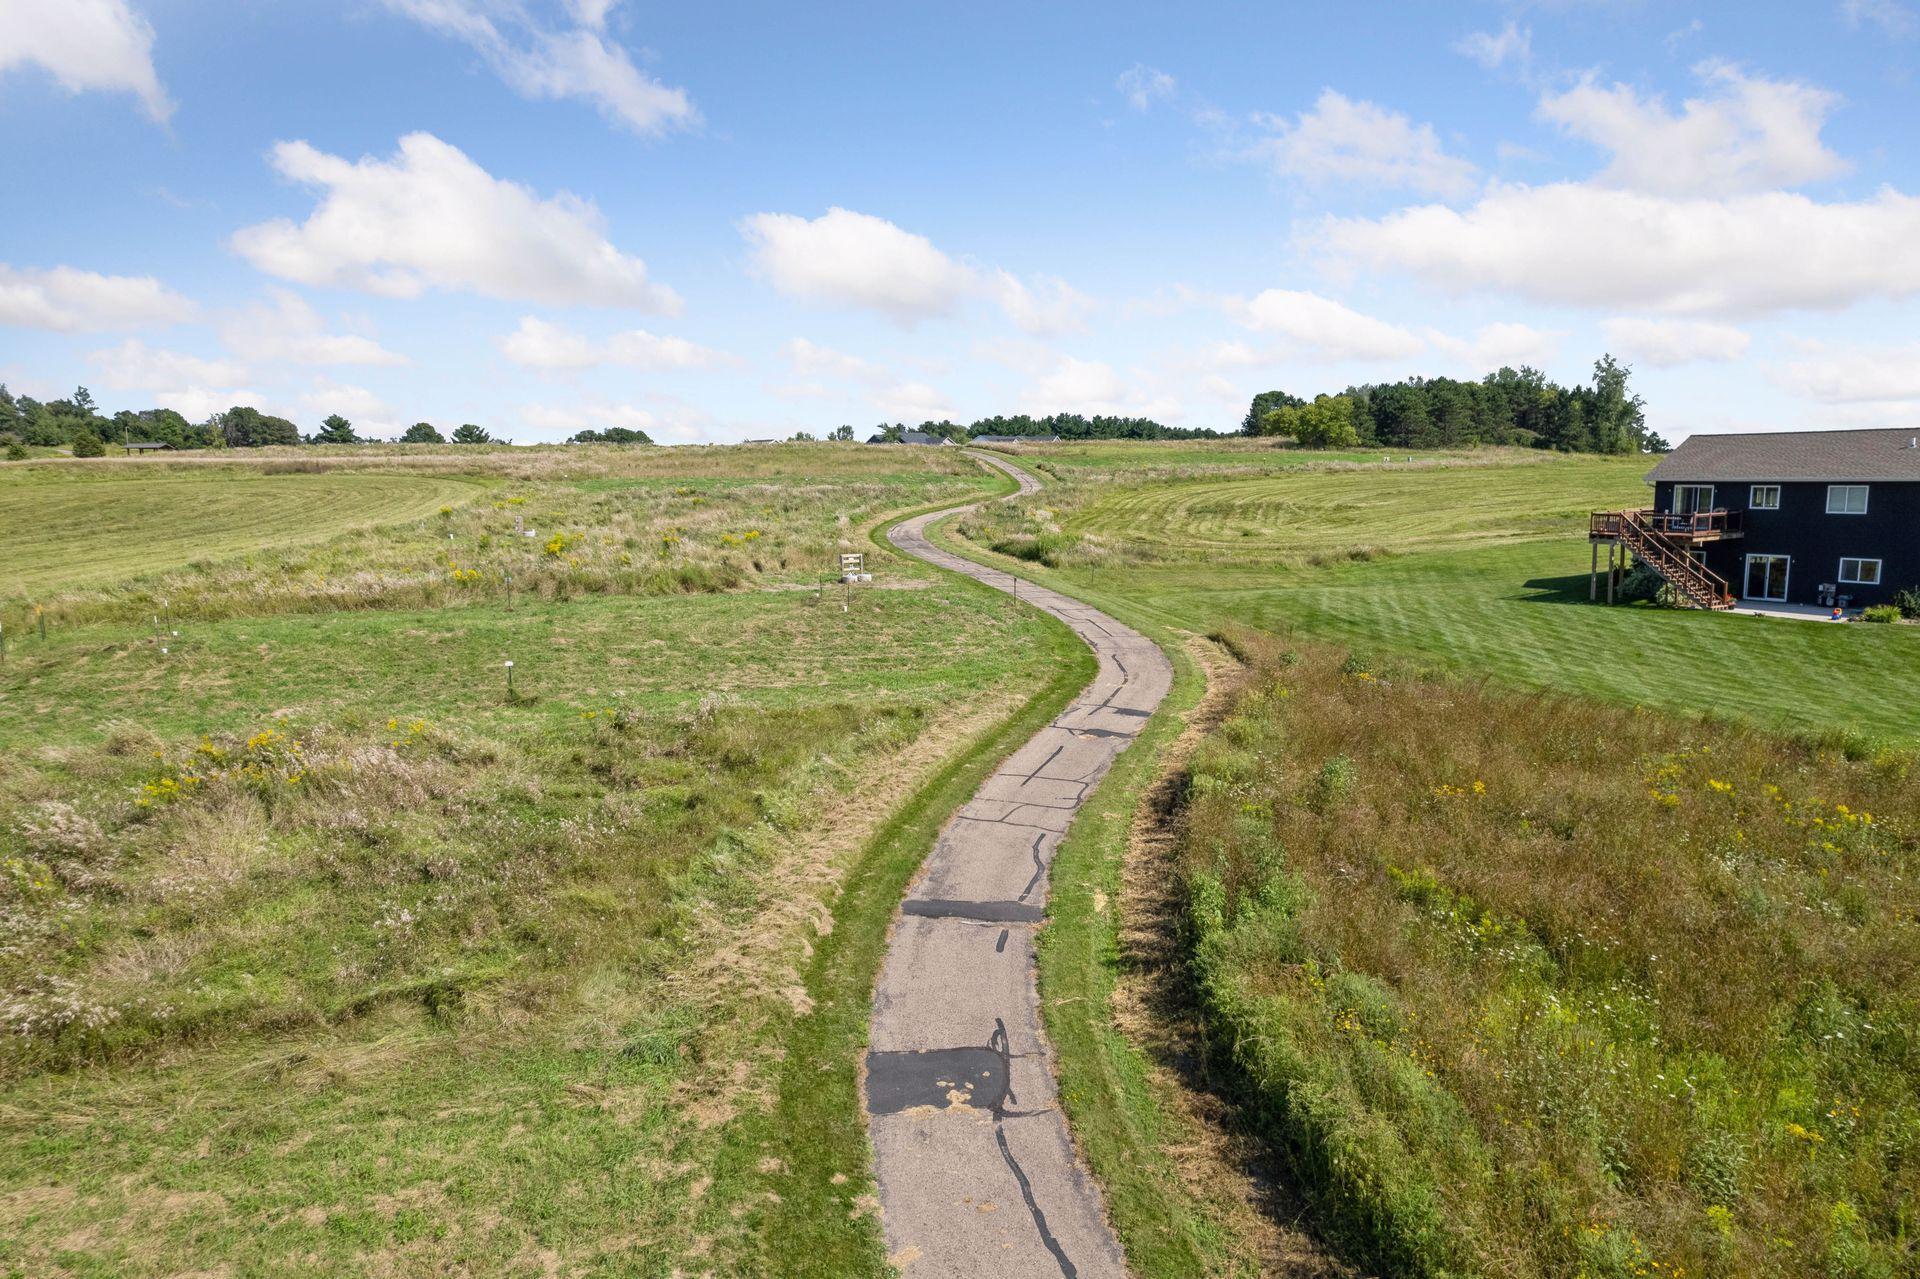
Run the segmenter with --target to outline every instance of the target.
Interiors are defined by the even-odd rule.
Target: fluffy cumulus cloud
[[[299,420],[317,424],[329,416],[339,414],[353,423],[356,434],[363,438],[396,438],[405,429],[401,417],[378,393],[364,387],[319,376],[311,388],[299,398]]]
[[[1603,328],[1609,348],[1631,362],[1661,368],[1700,362],[1732,362],[1746,356],[1752,340],[1744,330],[1732,325],[1708,321],[1643,317],[1617,317],[1606,320]]]
[[[1249,299],[1228,299],[1227,311],[1249,329],[1283,339],[1291,354],[1329,361],[1383,361],[1410,357],[1426,347],[1421,337],[1408,330],[1354,310],[1338,302],[1311,292],[1269,289]]]
[[[251,360],[276,360],[308,365],[404,365],[408,359],[381,346],[377,341],[362,335],[329,332],[324,321],[306,300],[289,290],[273,288],[265,302],[254,304],[227,317],[219,326],[224,344],[234,353]]]
[[[68,332],[124,330],[175,323],[191,318],[196,309],[189,300],[167,289],[154,277],[105,275],[64,266],[47,269],[23,269],[0,263],[0,325]]]
[[[93,351],[87,358],[98,372],[99,381],[112,390],[168,391],[198,386],[236,385],[248,376],[243,366],[229,361],[206,359],[175,351],[152,348],[139,339],[129,339],[114,348]]]
[[[706,369],[735,361],[727,354],[678,337],[656,335],[644,330],[627,330],[598,341],[566,327],[532,316],[525,316],[515,331],[500,340],[501,351],[509,360],[524,367],[553,371],[575,371],[610,363],[648,371]]]
[[[927,238],[879,217],[835,207],[815,219],[784,213],[760,213],[741,220],[739,227],[749,246],[753,270],[781,293],[802,300],[876,311],[906,325],[953,313],[968,302],[985,299],[997,305],[1014,325],[1031,334],[1050,335],[1082,331],[1096,303],[1058,277],[1044,276],[1023,280],[1007,270],[981,270],[942,251]]]
[[[684,90],[668,87],[638,69],[625,50],[606,36],[606,17],[618,0],[570,0],[558,13],[544,13],[526,0],[387,0],[388,7],[438,32],[471,46],[516,93],[531,99],[583,99],[596,105],[607,118],[640,134],[652,135],[696,123],[699,116]]]
[[[1282,175],[1313,185],[1345,184],[1408,189],[1428,194],[1457,197],[1474,189],[1476,170],[1469,162],[1445,152],[1431,124],[1415,124],[1403,114],[1326,89],[1312,108],[1292,120],[1264,114],[1255,121],[1270,133],[1252,146],[1252,153]]]
[[[1798,343],[1795,357],[1778,366],[1773,375],[1775,383],[1801,397],[1832,405],[1881,405],[1920,402],[1920,343],[1885,345],[1855,345],[1806,340]]]
[[[1822,128],[1840,100],[1831,92],[1799,82],[1750,75],[1730,63],[1710,60],[1694,68],[1706,92],[1673,110],[1657,95],[1645,96],[1625,84],[1603,85],[1590,77],[1568,91],[1541,100],[1540,117],[1611,154],[1610,164],[1596,179],[1604,185],[1665,195],[1720,195],[1796,186],[1837,176],[1848,167],[1821,139]]]
[[[0,74],[27,65],[42,67],[68,92],[113,91],[134,93],[151,119],[164,123],[174,110],[152,62],[153,28],[124,0],[0,0]]]
[[[649,279],[645,262],[616,248],[605,236],[603,217],[592,203],[565,193],[544,199],[523,185],[495,178],[457,148],[427,133],[407,134],[392,159],[364,158],[356,162],[322,152],[303,141],[282,142],[272,150],[273,165],[288,179],[323,191],[319,205],[303,224],[281,218],[244,228],[231,238],[234,250],[267,274],[309,285],[357,288],[390,297],[413,298],[431,288],[471,291],[488,297],[561,305],[617,306],[668,313],[678,310],[678,295]]]
[[[1819,202],[1796,192],[1771,192],[1723,198],[1681,199],[1575,183],[1500,186],[1464,210],[1436,204],[1411,207],[1377,219],[1328,219],[1307,236],[1309,243],[1348,261],[1384,270],[1405,271],[1455,291],[1493,290],[1546,303],[1677,313],[1754,315],[1790,308],[1838,308],[1869,298],[1904,299],[1920,292],[1920,199],[1887,189],[1864,201]]]
[[[906,324],[951,312],[979,286],[974,271],[936,248],[926,237],[905,230],[885,219],[837,207],[814,219],[781,213],[760,213],[744,219],[740,228],[749,243],[755,268],[778,291],[800,299],[878,310]]]
[[[1477,377],[1497,368],[1527,366],[1539,368],[1549,364],[1558,352],[1565,334],[1559,331],[1544,330],[1518,322],[1498,322],[1482,326],[1466,339],[1429,329],[1426,336],[1434,348],[1451,357],[1468,376]]]

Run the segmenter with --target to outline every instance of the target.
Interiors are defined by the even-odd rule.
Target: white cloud
[[[1355,311],[1335,301],[1311,292],[1268,289],[1250,299],[1228,299],[1228,313],[1255,331],[1279,335],[1299,354],[1330,361],[1401,359],[1420,352],[1426,346],[1420,337],[1408,330]]]
[[[853,381],[875,381],[884,377],[884,371],[868,360],[796,337],[785,344],[784,353],[797,372],[808,377],[826,376]]]
[[[41,66],[67,91],[126,91],[137,95],[151,119],[165,123],[173,109],[152,63],[153,28],[123,0],[0,0],[0,73],[29,64]]]
[[[1325,89],[1312,108],[1292,121],[1270,115],[1256,116],[1256,122],[1272,130],[1272,136],[1255,143],[1251,151],[1281,174],[1314,185],[1334,183],[1406,188],[1437,195],[1460,195],[1473,190],[1476,170],[1468,161],[1446,154],[1431,124],[1414,125],[1405,115]]]
[[[1436,330],[1428,330],[1427,337],[1434,347],[1455,359],[1469,377],[1478,377],[1502,367],[1530,366],[1538,368],[1548,364],[1557,353],[1565,336],[1564,332],[1543,330],[1518,322],[1496,322],[1481,327],[1469,338],[1457,338]]]
[[[690,442],[705,438],[715,423],[700,411],[676,404],[653,408],[595,399],[568,404],[537,403],[523,406],[518,419],[546,438],[563,439],[580,430],[622,427],[644,431],[657,442]]]
[[[22,269],[0,263],[0,325],[70,332],[119,330],[174,323],[190,318],[196,310],[191,302],[167,289],[155,277],[110,276],[63,266],[46,269]]]
[[[761,213],[746,218],[739,224],[752,249],[755,268],[781,293],[808,300],[875,309],[907,324],[951,311],[979,286],[974,271],[937,249],[929,240],[878,217],[836,207],[812,220],[791,214]]]
[[[1142,64],[1137,64],[1120,74],[1116,81],[1116,87],[1134,110],[1145,112],[1156,102],[1173,97],[1177,85],[1173,76]]]
[[[990,299],[1022,330],[1042,336],[1081,331],[1096,302],[1057,277],[1037,276],[1025,281],[1006,270],[982,271],[940,250],[929,239],[875,216],[835,207],[816,219],[781,213],[760,213],[741,220],[738,227],[750,245],[753,269],[782,294],[805,300],[875,310],[905,325],[954,312],[966,301]]]
[[[655,135],[698,122],[698,114],[682,89],[668,87],[636,68],[625,50],[604,38],[605,19],[616,0],[570,0],[568,16],[577,26],[552,26],[536,17],[527,4],[510,0],[386,0],[391,9],[474,48],[513,90],[525,97],[537,99],[581,98],[593,102],[606,117],[641,134]]]
[[[908,380],[889,384],[874,391],[869,398],[872,405],[887,420],[914,424],[930,420],[950,420],[959,416],[948,396],[925,382]]]
[[[253,305],[227,318],[221,325],[222,340],[232,352],[253,360],[279,360],[309,365],[405,365],[407,358],[384,348],[372,339],[361,335],[329,333],[322,318],[305,300],[288,289],[269,289],[269,302]]]
[[[138,339],[128,339],[117,347],[94,351],[87,358],[99,371],[100,381],[109,388],[119,390],[171,390],[197,385],[236,384],[248,377],[244,367],[231,362],[205,359],[179,352],[150,347]]]
[[[1030,286],[1005,269],[994,273],[991,289],[1004,312],[1023,331],[1044,337],[1085,331],[1087,318],[1095,305],[1092,299],[1056,277],[1040,277]]]
[[[308,285],[358,288],[390,297],[412,298],[431,288],[470,290],[485,296],[558,305],[620,306],[669,313],[679,309],[675,292],[649,280],[644,262],[619,250],[604,237],[604,218],[592,203],[565,193],[544,200],[521,184],[494,178],[458,149],[425,132],[403,136],[394,159],[349,161],[319,151],[304,141],[281,142],[273,150],[273,164],[288,179],[325,190],[317,210],[301,225],[282,218],[244,228],[232,237],[233,248],[260,270]]]
[[[1883,404],[1920,401],[1920,342],[1891,345],[1848,345],[1804,340],[1797,344],[1799,357],[1780,366],[1772,376],[1776,384],[1800,396],[1827,404]]]
[[[155,406],[174,410],[190,421],[199,422],[237,405],[248,405],[259,408],[264,412],[274,412],[272,402],[258,390],[244,387],[211,387],[191,385],[182,387],[161,389],[153,391]]]
[[[1488,70],[1495,70],[1512,63],[1524,71],[1532,62],[1531,31],[1510,21],[1498,33],[1474,32],[1456,42],[1453,47],[1455,51],[1470,58]]]
[[[617,332],[599,343],[582,334],[534,316],[524,316],[516,330],[500,340],[499,346],[508,359],[521,366],[550,370],[579,370],[603,364],[615,364],[651,371],[709,368],[734,361],[732,356],[678,337],[656,335],[640,329]]]
[[[356,434],[363,438],[397,438],[406,425],[380,395],[364,387],[320,377],[315,380],[313,389],[301,398],[300,405],[304,419],[315,427],[328,416],[338,414],[352,421]]]
[[[1838,308],[1868,298],[1902,299],[1920,292],[1920,199],[1888,189],[1862,201],[1820,203],[1796,193],[1780,192],[1715,199],[1677,199],[1575,183],[1498,186],[1464,211],[1434,204],[1408,208],[1379,219],[1328,219],[1307,238],[1308,244],[1369,267],[1402,269],[1456,291],[1495,290],[1547,303],[1698,314],[1751,315],[1791,308]]]
[[[1895,0],[1842,0],[1840,10],[1848,25],[1857,28],[1867,25],[1875,26],[1884,34],[1895,37],[1908,37],[1920,30],[1920,19],[1910,7]]]
[[[1751,76],[1729,63],[1712,61],[1694,67],[1709,95],[1687,99],[1676,113],[1657,95],[1644,97],[1628,85],[1602,86],[1590,77],[1572,89],[1540,101],[1539,116],[1612,154],[1611,163],[1596,179],[1603,185],[1662,195],[1714,195],[1767,190],[1831,178],[1845,172],[1848,165],[1821,142],[1821,129],[1838,102],[1837,95],[1804,83]]]
[[[1750,346],[1750,337],[1746,332],[1732,325],[1706,321],[1633,317],[1617,317],[1606,320],[1603,326],[1608,347],[1634,363],[1664,368],[1696,362],[1729,362],[1743,359]]]

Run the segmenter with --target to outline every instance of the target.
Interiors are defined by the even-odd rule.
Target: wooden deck
[[[1716,509],[1680,514],[1652,510],[1593,512],[1590,516],[1590,542],[1620,541],[1626,525],[1636,522],[1645,530],[1682,542],[1703,543],[1744,537],[1743,512]]]

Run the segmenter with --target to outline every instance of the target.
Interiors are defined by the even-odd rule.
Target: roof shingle
[[[1651,471],[1647,478],[1652,482],[1813,481],[1920,481],[1920,429],[1874,429],[1706,435],[1691,435]]]

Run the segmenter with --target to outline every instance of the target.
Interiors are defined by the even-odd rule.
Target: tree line
[[[948,420],[927,421],[912,429],[901,423],[879,423],[869,434],[896,441],[909,429],[962,443],[982,435],[1025,437],[1056,436],[1063,440],[1096,440],[1119,439],[1154,440],[1220,438],[1222,433],[1210,428],[1183,428],[1167,426],[1149,418],[1060,413],[1036,417],[1027,414],[984,417],[964,426]],[[843,425],[828,438],[854,439],[854,428]]]
[[[1477,382],[1442,377],[1350,386],[1338,394],[1319,394],[1309,401],[1280,390],[1255,394],[1241,427],[1243,435],[1290,437],[1306,447],[1374,447],[1435,448],[1509,445],[1572,452],[1615,454],[1668,451],[1668,444],[1645,425],[1643,399],[1629,390],[1630,368],[1608,354],[1594,362],[1592,384],[1561,387],[1536,369],[1504,367]]]
[[[87,387],[79,386],[71,396],[42,402],[26,395],[16,396],[0,383],[0,444],[19,451],[23,446],[70,447],[76,457],[100,456],[109,443],[158,443],[181,449],[248,448],[278,445],[338,445],[383,442],[357,433],[350,420],[336,413],[325,418],[317,431],[305,435],[293,421],[247,406],[235,406],[195,423],[173,409],[121,410],[110,416],[102,414]],[[448,443],[450,438],[429,422],[417,422],[398,437],[399,443]],[[451,430],[451,442],[458,444],[504,443],[476,424],[466,423]]]

